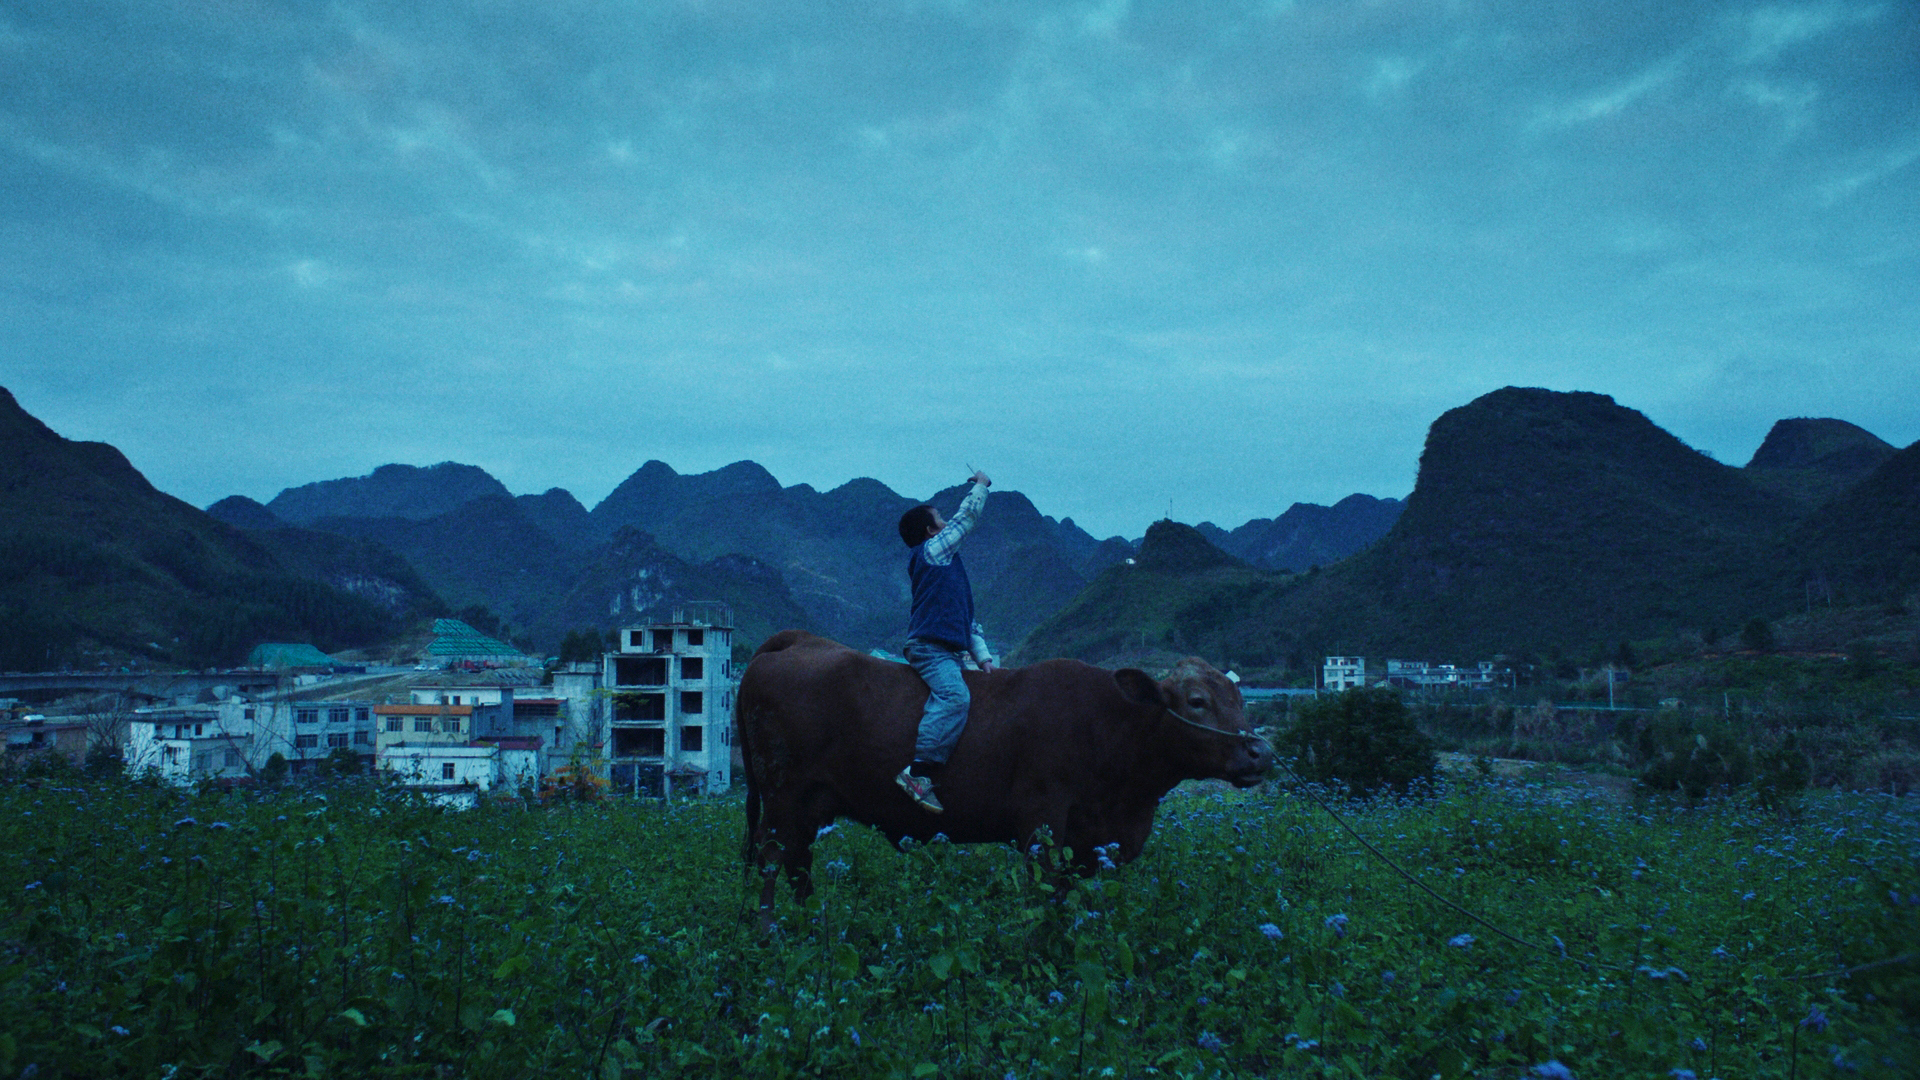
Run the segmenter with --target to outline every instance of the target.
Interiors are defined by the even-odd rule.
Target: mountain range
[[[1897,604],[1920,584],[1920,448],[1897,449],[1843,420],[1782,419],[1743,469],[1719,464],[1606,396],[1508,387],[1441,415],[1429,431],[1414,492],[1404,501],[1355,494],[1331,507],[1301,504],[1232,529],[1159,521],[1139,540],[1093,538],[1068,518],[1049,518],[1018,492],[996,491],[966,549],[983,623],[1017,661],[1064,654],[1099,661],[1158,650],[1198,652],[1250,667],[1305,667],[1327,652],[1389,653],[1466,661],[1497,653],[1579,650],[1688,630],[1712,637],[1813,601]],[[62,662],[232,663],[260,639],[309,640],[329,650],[382,643],[443,611],[484,605],[534,648],[549,648],[569,631],[625,625],[701,600],[728,602],[748,643],[784,626],[803,626],[862,647],[898,646],[908,597],[896,519],[917,501],[863,477],[827,491],[781,483],[750,460],[692,476],[649,460],[591,510],[562,488],[518,497],[474,465],[383,465],[368,475],[289,488],[264,505],[236,495],[201,511],[157,491],[112,446],[63,440],[3,396],[0,409],[0,666],[39,667]],[[963,493],[958,485],[928,498],[949,512]]]
[[[1382,654],[1468,661],[1503,653],[1580,652],[1691,630],[1711,640],[1754,619],[1780,617],[1818,592],[1830,602],[1900,604],[1920,583],[1920,444],[1898,451],[1851,424],[1827,419],[1783,419],[1744,469],[1721,465],[1605,395],[1508,387],[1443,414],[1429,430],[1414,491],[1384,537],[1352,558],[1300,575],[1198,555],[1205,531],[1164,523],[1149,531],[1136,564],[1111,568],[1025,641],[1017,660],[1064,654],[1106,660],[1130,644],[1112,629],[1131,628],[1133,647],[1194,651],[1251,665],[1301,668],[1328,653]]]
[[[484,470],[451,462],[425,467],[385,464],[368,475],[291,487],[263,505],[236,495],[209,506],[209,513],[238,528],[275,537],[294,527],[384,545],[406,560],[453,608],[484,604],[527,639],[546,644],[582,627],[607,628],[702,598],[728,601],[748,641],[788,625],[803,626],[862,647],[898,646],[909,598],[896,521],[917,501],[865,477],[823,492],[805,484],[784,486],[762,466],[746,460],[706,473],[683,475],[656,459],[645,463],[590,510],[562,488],[516,498]],[[1009,647],[1068,602],[1103,569],[1133,555],[1137,545],[1119,536],[1098,540],[1067,519],[1047,517],[1018,491],[996,491],[965,549],[981,620],[995,644]],[[1336,560],[1379,538],[1399,511],[1399,502],[1356,495],[1331,508],[1297,504],[1278,518],[1254,521],[1229,534],[1260,566]],[[951,512],[965,492],[958,484],[927,499]]]
[[[261,641],[310,641],[330,650],[385,638],[438,611],[441,603],[404,562],[386,551],[337,536],[292,536],[277,547],[155,489],[119,451],[104,443],[68,441],[23,410],[9,392],[0,388],[0,669],[33,670],[98,663],[185,666],[236,662]]]

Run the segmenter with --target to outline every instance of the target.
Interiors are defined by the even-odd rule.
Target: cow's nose
[[[1262,771],[1272,769],[1274,762],[1274,753],[1270,744],[1265,739],[1256,739],[1251,742],[1249,749],[1254,762],[1257,768]]]

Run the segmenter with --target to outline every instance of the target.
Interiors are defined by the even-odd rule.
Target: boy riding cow
[[[977,522],[992,481],[978,470],[970,477],[972,487],[949,522],[935,508],[924,504],[911,508],[898,522],[902,540],[912,551],[908,566],[912,593],[909,630],[903,654],[930,690],[919,725],[913,760],[896,776],[896,783],[918,804],[933,814],[943,813],[930,773],[945,764],[966,725],[970,697],[962,672],[968,658],[982,670],[993,671],[996,663],[973,616],[972,590],[957,546]]]

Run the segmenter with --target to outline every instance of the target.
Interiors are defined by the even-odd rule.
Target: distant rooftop
[[[427,656],[450,660],[500,658],[519,658],[523,656],[519,650],[508,644],[482,634],[463,621],[447,618],[437,618],[434,624],[435,639],[427,650]]]
[[[251,668],[272,669],[306,668],[310,667],[331,668],[337,663],[334,659],[310,644],[264,643],[255,647],[249,655],[247,666]]]

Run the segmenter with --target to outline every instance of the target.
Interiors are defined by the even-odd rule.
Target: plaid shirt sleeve
[[[984,505],[988,490],[985,485],[975,483],[963,500],[953,516],[939,532],[925,542],[923,553],[925,560],[934,565],[947,565],[962,538],[973,528]]]

